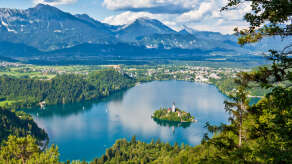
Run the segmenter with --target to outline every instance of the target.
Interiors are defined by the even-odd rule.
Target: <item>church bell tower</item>
[[[176,112],[175,102],[174,104],[173,102],[172,108],[172,112]]]

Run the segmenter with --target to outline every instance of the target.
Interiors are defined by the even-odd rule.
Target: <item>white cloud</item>
[[[106,23],[114,25],[119,25],[128,24],[132,22],[138,18],[143,17],[148,17],[152,19],[158,19],[158,16],[147,12],[135,12],[127,11],[118,15],[112,16],[110,16],[104,19],[103,22]]]
[[[127,24],[131,22],[140,17],[148,17],[153,19],[157,19],[161,21],[165,24],[177,30],[181,30],[184,25],[193,28],[197,30],[210,31],[220,32],[225,34],[228,33],[233,33],[234,27],[246,27],[249,25],[243,21],[243,17],[246,12],[250,11],[250,7],[249,4],[245,4],[241,5],[238,9],[220,12],[221,7],[223,7],[226,2],[226,0],[183,0],[104,0],[104,6],[110,9],[115,10],[128,10],[120,14],[108,17],[104,19],[104,22],[109,24],[118,25]],[[164,6],[168,5],[172,5],[177,7],[177,13],[171,12],[165,12]],[[162,12],[153,12],[154,8],[161,6]],[[183,12],[180,8],[187,9]]]
[[[198,0],[104,0],[103,5],[109,9],[112,10],[126,10],[139,12],[141,11],[145,11],[153,13],[181,13],[186,12],[192,9],[196,4]]]
[[[77,2],[77,0],[34,0],[35,5],[36,4],[40,4],[39,3],[55,6],[58,5],[62,5],[69,4]]]
[[[113,25],[122,25],[129,24],[133,22],[138,18],[145,17],[153,19],[156,19],[162,22],[166,25],[174,29],[175,30],[179,30],[179,27],[178,29],[177,24],[174,19],[173,14],[154,14],[147,12],[134,12],[128,11],[121,13],[122,14],[107,17],[101,22],[106,23]]]
[[[177,20],[181,22],[181,21],[184,22],[185,20],[192,21],[203,19],[201,18],[207,13],[213,10],[212,5],[212,3],[208,2],[204,2],[202,3],[201,3],[199,8],[198,9],[194,9],[179,16]]]
[[[104,6],[108,8],[109,9],[114,10],[118,10],[120,9],[132,7],[133,8],[144,7],[142,8],[149,7],[151,6],[151,2],[148,0],[104,0]]]

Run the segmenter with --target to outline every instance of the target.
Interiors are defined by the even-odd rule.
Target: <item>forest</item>
[[[221,79],[217,80],[213,79],[210,80],[212,84],[213,84],[224,94],[228,96],[228,95],[232,94],[232,93],[237,86],[238,88],[238,84],[234,81],[234,78],[229,78],[228,77]],[[251,87],[247,89],[249,93],[249,95],[252,95],[258,97],[263,97],[267,94],[271,92],[271,89],[269,88],[264,88],[260,87],[255,83],[250,83],[250,85]]]
[[[27,78],[18,78],[6,76],[0,76],[0,101],[2,101],[1,106],[3,107],[15,109],[32,107],[38,105],[39,102],[45,101],[46,104],[63,104],[77,102],[84,100],[96,99],[110,95],[113,92],[131,87],[135,85],[135,80],[126,75],[110,69],[111,70],[104,70],[100,71],[92,72],[88,75],[82,75],[68,74],[58,75],[54,78],[50,80],[42,80]]]
[[[9,135],[11,135],[19,137],[23,137],[29,135],[30,135],[35,138],[38,142],[38,144],[43,144],[41,143],[47,144],[48,140],[49,139],[47,134],[44,130],[39,128],[31,116],[23,112],[18,112],[12,111],[5,109],[0,108],[0,144],[7,139]]]

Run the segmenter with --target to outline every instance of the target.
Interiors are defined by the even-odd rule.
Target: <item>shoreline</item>
[[[139,86],[145,83],[148,83],[158,81],[180,81],[194,83],[202,84],[211,85],[217,88],[219,92],[223,94],[224,96],[229,97],[228,94],[227,94],[220,90],[216,84],[209,82],[190,81],[186,80],[179,80],[171,79],[169,80],[153,80],[142,82],[137,82],[132,86],[128,88],[124,88],[114,91],[108,95],[106,96],[96,97],[89,100],[84,100],[73,102],[62,104],[64,105],[68,104],[72,104],[76,103],[85,102],[89,101],[98,100],[112,96],[114,93],[119,92],[125,90],[131,89],[131,88]],[[31,109],[36,108],[41,106],[37,105],[38,103],[34,104],[36,105],[31,105],[28,107],[23,107],[26,109]],[[265,96],[255,96],[249,95],[246,97],[251,98],[262,98]],[[59,104],[46,104],[46,108],[48,106],[57,105],[61,105]],[[21,109],[16,109],[19,110],[23,110]],[[40,109],[41,111],[41,108]]]

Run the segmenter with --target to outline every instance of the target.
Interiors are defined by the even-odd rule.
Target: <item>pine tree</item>
[[[33,163],[54,164],[58,164],[59,162],[59,157],[58,148],[53,145],[52,147],[42,152],[37,143],[36,139],[30,136],[17,138],[18,137],[13,136],[9,136],[8,140],[3,144],[5,145],[1,147],[0,154],[0,163],[18,164],[19,163],[25,164],[28,163]]]

